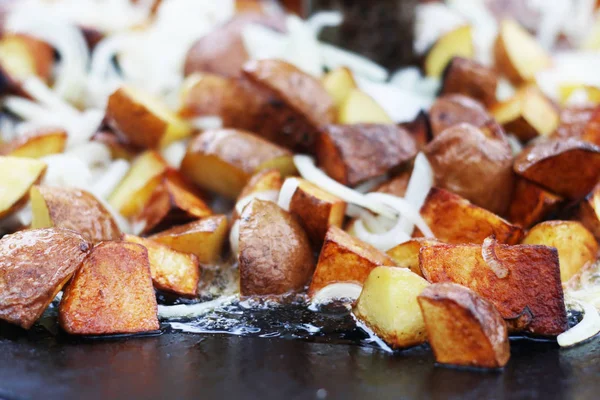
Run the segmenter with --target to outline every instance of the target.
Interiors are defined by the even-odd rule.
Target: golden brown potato
[[[595,235],[596,239],[600,241],[600,182],[581,203],[579,206],[578,214],[578,218],[583,225]]]
[[[24,80],[30,77],[35,76],[48,83],[51,76],[54,63],[54,49],[47,43],[26,35],[20,34],[4,34],[0,40],[0,74],[2,77],[2,84],[6,85],[5,89],[19,95],[27,95],[21,85]]]
[[[426,342],[426,328],[417,299],[418,295],[428,286],[428,282],[421,277],[404,268],[398,268],[381,266],[372,270],[364,283],[363,289],[353,309],[353,313],[387,344],[394,349],[409,347]]]
[[[283,176],[292,175],[295,171],[292,154],[287,150],[248,132],[229,129],[206,131],[189,143],[187,152],[181,164],[181,172],[201,188],[209,190],[231,198],[236,198],[254,173],[264,169],[277,169]]]
[[[414,120],[408,122],[400,123],[399,126],[403,128],[409,132],[414,139],[419,150],[423,148],[432,138],[432,131],[430,121],[427,113],[423,111],[420,111]]]
[[[428,340],[438,363],[485,368],[503,368],[510,358],[510,347],[506,324],[494,306],[466,287],[451,283],[440,283],[427,286],[417,298],[424,318]]]
[[[524,149],[516,158],[514,164],[514,171],[525,178],[557,194],[570,199],[580,199],[590,192],[600,179],[600,147],[572,138],[567,139],[557,139],[536,143]]]
[[[563,200],[562,198],[524,179],[517,179],[512,201],[508,213],[508,219],[514,224],[522,228],[528,228],[540,221],[556,210]]]
[[[46,164],[38,160],[27,158],[0,156],[0,218],[17,211],[25,205],[29,197],[29,188],[41,180],[46,170]]]
[[[519,85],[533,80],[535,74],[551,65],[551,60],[549,56],[530,34],[514,20],[505,20],[501,22],[499,33],[494,45],[494,52],[495,66],[497,70],[511,81],[515,85]]]
[[[362,285],[375,267],[380,266],[395,266],[393,260],[384,253],[370,245],[352,236],[335,226],[329,226],[308,293],[312,297],[327,285],[340,282],[347,282]]]
[[[330,177],[347,186],[354,186],[369,179],[380,176],[408,161],[416,155],[417,150],[414,140],[407,131],[395,125],[369,124],[355,124],[353,125],[328,125],[324,127],[322,133],[317,142],[317,157],[319,165]]]
[[[212,211],[192,186],[182,178],[180,174],[174,170],[167,170],[163,177],[161,182],[154,190],[140,214],[135,217],[136,223],[143,224],[144,227],[141,233],[145,234],[165,229],[173,225],[178,225],[211,215]]]
[[[314,259],[309,240],[306,234],[296,219],[273,202],[253,199],[244,209],[240,217],[239,234],[239,249],[240,295],[245,296],[280,295],[289,292],[301,291],[310,279],[315,267]]]
[[[450,94],[438,97],[431,107],[429,114],[429,119],[433,137],[437,137],[446,129],[461,123],[467,123],[476,127],[480,127],[484,126],[492,119],[491,115],[487,113],[486,109],[478,101],[461,94]]]
[[[69,334],[80,335],[98,335],[145,332],[159,329],[157,314],[157,305],[151,277],[147,248],[134,243],[120,242],[102,242],[94,247],[65,290],[59,309],[59,321],[61,328]]]
[[[518,245],[512,246],[492,242],[491,246],[484,248],[480,245],[469,244],[455,245],[441,245],[425,247],[420,251],[420,264],[423,275],[430,283],[453,282],[470,288],[480,296],[494,305],[513,330],[517,328],[535,335],[548,336],[555,336],[565,331],[568,327],[560,276],[559,261],[556,249],[543,246]],[[515,321],[519,321],[519,326],[514,326]],[[521,317],[527,315],[526,321]]]
[[[180,118],[157,99],[148,94],[128,86],[122,86],[109,96],[106,111],[106,118],[109,124],[117,133],[122,135],[127,142],[142,148],[153,148],[164,147],[173,142],[190,136],[193,132],[193,127]]]
[[[414,238],[406,242],[400,244],[386,251],[386,253],[395,263],[399,267],[409,268],[414,273],[422,277],[419,261],[419,255],[421,248],[434,245],[441,244],[438,240],[426,238]]]
[[[600,147],[600,106],[594,110],[591,116],[584,128],[581,137],[582,140],[593,144]]]
[[[104,130],[106,131],[100,131],[94,134],[91,140],[101,143],[107,146],[111,153],[111,159],[124,159],[130,161],[134,160],[136,156],[140,153],[140,149],[128,143],[126,143],[115,134],[110,131]]]
[[[426,57],[424,64],[425,74],[430,77],[440,77],[448,64],[453,58],[458,56],[468,58],[474,57],[474,49],[472,35],[472,30],[470,26],[466,25],[457,28],[445,34],[439,39],[436,42],[429,51]]]
[[[198,285],[200,278],[200,272],[198,258],[192,254],[181,253],[150,239],[146,239],[131,235],[125,235],[125,241],[142,245],[147,249],[151,274],[153,283],[156,289],[172,293],[186,297],[195,297],[198,293]]]
[[[9,142],[0,145],[0,154],[5,155],[9,155],[15,157],[40,158],[52,154],[62,153],[65,148],[67,140],[67,133],[62,129],[41,129],[24,136],[21,136]]]
[[[522,240],[522,244],[541,245],[555,247],[558,251],[560,265],[561,279],[564,284],[583,267],[586,263],[595,261],[598,250],[598,244],[591,232],[586,229],[582,224],[576,221],[562,221],[554,220],[539,223],[532,228]]]
[[[228,225],[226,216],[222,215],[214,215],[183,225],[174,227],[165,231],[160,232],[150,237],[153,240],[168,246],[173,249],[180,252],[194,254],[198,257],[199,262],[203,264],[213,264],[219,259],[227,234]]]
[[[434,172],[435,186],[449,190],[467,199],[476,205],[501,215],[507,211],[511,199],[514,182],[512,167],[513,158],[510,146],[504,141],[487,137],[480,129],[468,124],[459,124],[447,129],[425,147],[424,152],[431,165]]]
[[[539,136],[548,136],[554,132],[559,125],[560,117],[552,102],[535,86],[526,86],[518,91],[513,97],[492,107],[491,113],[498,122],[503,125],[504,129],[518,137],[521,141],[526,142]]]
[[[334,102],[335,106],[339,109],[350,94],[352,90],[358,88],[352,73],[347,67],[339,67],[327,73],[322,79],[322,83],[324,87],[330,95]]]
[[[447,66],[443,74],[443,83],[441,91],[441,95],[452,94],[461,94],[476,100],[489,108],[496,103],[496,91],[498,82],[498,78],[495,71],[473,60],[461,57],[454,57]]]
[[[128,172],[117,187],[109,197],[108,202],[125,217],[132,217],[138,215],[146,205],[152,194],[161,181],[164,174],[168,167],[166,162],[156,151],[146,151],[137,157],[133,162]]]
[[[561,110],[559,114],[559,124],[555,131],[549,136],[553,138],[566,138],[570,137],[581,138],[588,123],[592,118],[596,107],[586,106],[573,106],[571,107],[566,107]]]
[[[251,177],[247,184],[246,184],[238,197],[238,201],[245,197],[262,192],[279,192],[283,184],[283,178],[278,170],[272,169],[267,169],[258,172]]]
[[[32,186],[30,196],[33,217],[31,225],[33,229],[54,227],[70,229],[79,233],[90,242],[97,243],[101,241],[120,240],[122,233],[109,211],[90,193],[80,189],[44,186]]]
[[[334,226],[341,227],[344,220],[346,208],[346,203],[341,199],[321,189],[317,186],[301,178],[296,178],[298,181],[298,185],[291,198],[289,206],[289,212],[297,217],[305,230],[312,243],[320,248],[328,230],[329,226]]]
[[[351,89],[345,100],[340,104],[337,117],[337,123],[342,124],[356,124],[361,123],[384,124],[393,124],[394,122],[384,109],[371,97],[364,92],[358,89]]]
[[[487,237],[494,235],[499,242],[513,244],[518,243],[523,234],[521,229],[489,211],[471,204],[468,200],[448,191],[432,187],[421,209],[421,214],[437,239],[443,242],[454,244],[467,243],[476,243],[481,244]]]
[[[257,116],[254,129],[248,129],[257,133],[269,140],[295,151],[304,152],[313,152],[315,142],[319,134],[318,127],[335,122],[335,107],[332,98],[319,81],[290,64],[279,60],[260,60],[247,62],[243,68],[243,75],[264,98],[260,111]]]
[[[78,268],[92,246],[80,235],[70,230],[51,228],[52,229],[25,230],[9,235],[5,235],[0,241],[0,309],[0,319],[7,321],[27,329],[39,318],[50,303]]]

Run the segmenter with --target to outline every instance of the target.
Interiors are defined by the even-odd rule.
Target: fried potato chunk
[[[590,118],[584,128],[581,137],[582,140],[600,147],[600,107],[597,107],[593,112]]]
[[[138,237],[133,235],[125,235],[125,241],[142,245],[147,249],[153,285],[157,289],[186,297],[195,297],[198,293],[198,286],[200,278],[200,272],[198,259],[195,255],[183,253],[173,250],[167,246],[152,240]]]
[[[32,186],[30,196],[33,216],[31,225],[32,229],[54,227],[74,230],[79,233],[92,243],[97,243],[101,241],[120,240],[122,233],[109,211],[90,193],[80,189],[44,186]]]
[[[27,158],[0,156],[0,218],[19,210],[25,205],[29,197],[29,191],[31,186],[41,181],[46,170],[46,165],[44,162]]]
[[[562,108],[559,114],[559,124],[554,132],[549,136],[552,138],[570,138],[568,137],[580,138],[584,135],[584,131],[589,122],[591,126],[591,120],[597,107],[585,106],[571,106]]]
[[[65,290],[59,309],[59,322],[62,329],[72,335],[99,335],[147,332],[159,329],[157,314],[157,305],[151,277],[147,248],[134,243],[120,242],[102,242],[94,247]]]
[[[593,233],[597,240],[600,240],[600,182],[581,203],[577,214],[580,221],[585,227]]]
[[[441,91],[442,95],[451,94],[462,94],[480,102],[488,108],[496,103],[496,91],[498,82],[498,78],[495,71],[473,60],[461,57],[454,57],[447,66],[443,74],[443,82]]]
[[[409,268],[414,273],[422,277],[419,261],[419,255],[421,248],[434,245],[441,244],[438,240],[425,238],[414,238],[406,242],[400,244],[386,251],[386,254],[400,267]]]
[[[383,252],[368,244],[352,236],[335,226],[329,226],[308,293],[312,297],[324,287],[333,283],[346,282],[362,285],[372,270],[378,266],[395,266],[394,261]]]
[[[523,228],[528,228],[540,221],[556,210],[563,200],[561,197],[554,194],[527,180],[520,178],[516,183],[512,201],[508,213],[508,219],[514,224]]]
[[[344,102],[353,90],[357,88],[357,86],[352,73],[347,67],[339,67],[327,73],[322,79],[322,83],[324,87],[330,95],[334,102],[335,106],[339,109]]]
[[[53,154],[62,153],[65,149],[67,138],[67,133],[62,129],[40,129],[24,136],[18,137],[7,143],[0,145],[0,154],[16,157],[39,158]]]
[[[114,133],[108,130],[102,130],[97,132],[92,136],[91,140],[103,144],[108,147],[111,154],[111,158],[114,160],[119,159],[124,159],[130,161],[134,160],[139,153],[141,152],[139,148],[125,142]]]
[[[418,149],[422,149],[425,145],[431,141],[432,137],[432,131],[430,122],[428,114],[422,110],[417,115],[412,121],[400,123],[398,125],[408,131],[415,141]]]
[[[224,129],[206,131],[197,137],[189,144],[187,152],[181,164],[181,172],[194,183],[203,188],[231,198],[236,198],[254,173],[264,169],[277,169],[283,176],[292,175],[295,171],[292,154],[287,150],[248,132],[237,130]]]
[[[47,43],[26,35],[18,34],[5,33],[0,41],[0,74],[2,77],[2,85],[6,85],[5,89],[13,93],[24,96],[25,92],[21,85],[24,80],[35,75],[47,84],[49,82],[54,64],[54,52],[52,47]]]
[[[441,77],[448,64],[453,58],[459,56],[467,58],[473,57],[474,53],[474,49],[472,35],[472,30],[470,26],[466,25],[457,28],[447,33],[437,40],[429,51],[425,59],[424,66],[425,74],[430,77]]]
[[[572,138],[567,139],[557,139],[536,143],[524,149],[516,158],[514,164],[514,171],[525,178],[557,194],[570,199],[581,199],[590,192],[600,179],[600,147]]]
[[[519,245],[512,246],[494,243],[487,248],[473,244],[428,246],[420,251],[420,267],[425,279],[433,283],[452,282],[468,287],[495,306],[513,331],[522,331],[541,336],[555,336],[565,331],[568,327],[560,276],[558,253],[555,249],[544,246]]]
[[[353,309],[353,313],[387,344],[394,349],[405,348],[426,342],[426,329],[422,314],[416,297],[429,285],[427,281],[405,268],[398,268],[381,266],[372,270],[364,283],[363,289]]]
[[[317,143],[317,155],[318,163],[330,177],[345,185],[354,186],[369,179],[380,176],[414,157],[417,151],[414,140],[406,130],[395,125],[369,124],[355,124],[353,125],[329,125],[325,127]]]
[[[466,287],[452,283],[440,283],[427,286],[417,298],[423,315],[427,332],[427,337],[438,363],[445,364],[485,368],[503,368],[510,358],[510,347],[506,324],[494,306]]]
[[[442,189],[432,188],[427,197],[421,209],[421,214],[425,221],[431,229],[435,237],[442,242],[454,244],[467,243],[476,243],[481,244],[487,237],[494,235],[499,242],[513,244],[518,243],[523,234],[521,229],[498,216],[482,208],[475,206],[467,200],[455,194]]]
[[[558,251],[560,265],[561,279],[564,284],[583,267],[586,263],[595,261],[598,250],[598,244],[591,232],[586,229],[582,224],[576,221],[564,221],[554,220],[539,223],[532,228],[522,240],[522,244],[541,245],[555,247]]]
[[[476,127],[483,127],[493,118],[478,101],[461,94],[448,94],[438,97],[429,110],[429,119],[433,137],[439,136],[446,129],[461,123],[467,123]]]
[[[199,262],[203,264],[213,264],[219,259],[227,234],[228,225],[226,216],[222,215],[214,215],[160,232],[149,238],[180,252],[194,254],[198,257]]]
[[[0,241],[0,319],[29,329],[40,316],[79,267],[91,248],[90,244],[78,233],[68,230],[56,228],[49,229],[25,230],[2,237]]]
[[[265,192],[279,192],[283,184],[283,178],[278,170],[272,169],[265,169],[254,174],[245,186],[238,197],[238,201],[245,197],[258,193]]]
[[[384,109],[371,97],[364,92],[358,89],[352,89],[343,102],[339,106],[337,119],[337,123],[342,124],[357,124],[361,123],[384,124],[392,124],[394,122]]]
[[[290,292],[301,291],[308,282],[314,270],[315,265],[313,255],[308,237],[299,223],[291,214],[282,209],[273,202],[254,199],[244,208],[240,217],[239,234],[239,249],[240,295],[245,296],[280,295]]]

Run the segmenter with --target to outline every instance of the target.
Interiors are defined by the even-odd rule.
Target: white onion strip
[[[487,265],[494,273],[498,278],[502,279],[508,277],[509,271],[502,263],[497,256],[495,252],[496,239],[493,235],[484,239],[482,246],[482,257],[484,261]]]
[[[288,177],[284,182],[280,190],[279,195],[277,202],[278,206],[285,210],[285,211],[289,211],[291,200],[298,187],[299,183],[298,178]]]
[[[434,183],[433,174],[433,170],[425,155],[421,152],[416,155],[413,169],[407,188],[405,196],[406,201],[411,205],[419,212]],[[411,235],[413,231],[413,225],[410,220],[403,215],[402,218],[402,224],[407,234]]]
[[[158,317],[162,319],[176,318],[195,317],[201,316],[219,307],[228,305],[237,300],[238,296],[234,295],[230,296],[225,296],[206,302],[188,305],[184,304],[170,306],[158,305]]]
[[[239,230],[240,226],[240,222],[238,218],[234,223],[231,228],[229,237],[231,250],[235,257],[237,259],[239,255],[239,237],[240,233]]]
[[[600,315],[594,306],[585,302],[577,302],[582,306],[584,314],[582,320],[576,325],[557,337],[558,344],[562,347],[567,347],[575,345],[591,338],[600,333]]]
[[[403,198],[384,193],[373,192],[366,195],[366,197],[380,202],[386,205],[394,208],[403,219],[405,218],[412,224],[416,225],[426,238],[434,238],[434,234],[420,214],[419,209],[415,207],[409,202]]]
[[[351,302],[355,301],[360,295],[362,290],[362,286],[358,284],[349,282],[338,282],[326,286],[320,290],[312,297],[309,309],[316,311],[316,306],[329,303],[335,300],[348,300]]]

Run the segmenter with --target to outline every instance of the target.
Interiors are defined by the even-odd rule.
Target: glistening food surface
[[[319,13],[305,21],[271,4],[256,2],[250,15],[247,2],[174,0],[157,2],[21,1],[7,8],[0,48],[3,105],[0,155],[0,319],[26,329],[43,327],[63,335],[91,337],[156,333],[161,326],[198,334],[213,332],[307,338],[374,346],[392,353],[428,343],[438,364],[500,370],[510,361],[510,336],[556,341],[565,348],[586,341],[600,332],[600,265],[598,247],[600,224],[600,80],[588,71],[600,65],[598,26],[591,20],[574,25],[548,17],[560,11],[547,5],[533,21],[517,21],[475,0],[468,10],[458,1],[418,5],[415,48],[424,54],[423,70],[410,66],[392,74],[363,57],[318,41],[321,28],[342,22],[336,12]],[[594,15],[593,5],[582,2],[560,12]]]

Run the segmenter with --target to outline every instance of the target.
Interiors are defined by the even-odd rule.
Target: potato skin
[[[31,186],[40,182],[43,178],[46,172],[47,167],[45,163],[41,161],[27,158],[4,156],[0,156],[0,187],[7,189],[0,191],[0,218],[4,217],[23,208],[27,203]]]
[[[600,183],[595,186],[595,187],[581,203],[577,213],[577,217],[579,220],[587,229],[591,231],[598,241],[600,241]]]
[[[414,139],[418,149],[422,149],[425,145],[431,141],[433,135],[429,118],[428,114],[422,110],[417,115],[414,120],[397,124],[402,128],[408,131]]]
[[[147,250],[141,245],[124,242],[102,242],[95,247],[83,263],[64,292],[59,309],[59,321],[61,328],[71,335],[97,335],[127,333],[135,333],[159,329],[156,299],[152,283]]]
[[[240,218],[239,233],[239,250],[240,292],[242,296],[255,296],[278,295],[302,290],[310,279],[315,267],[314,260],[308,237],[296,219],[272,202],[253,199],[244,209]]]
[[[549,140],[533,144],[524,149],[516,158],[514,164],[514,171],[525,178],[561,196],[574,200],[582,198],[590,192],[600,179],[600,147],[574,138]]]
[[[81,235],[73,231],[59,228],[24,230],[13,234],[4,236],[0,241],[0,319],[24,328],[28,330],[41,315],[56,295],[79,267],[91,248],[91,244],[84,239]]]
[[[514,224],[523,228],[529,228],[534,224],[542,220],[557,209],[564,199],[544,189],[539,186],[524,179],[518,178],[516,183],[512,201],[508,213],[508,219]]]
[[[566,107],[561,110],[559,116],[559,124],[555,132],[551,136],[551,138],[567,138],[572,137],[577,138],[581,138],[588,123],[591,119],[596,107],[584,106],[578,107]]]
[[[414,157],[417,151],[415,141],[406,130],[395,125],[373,124],[355,124],[351,125],[328,125],[323,128],[322,133],[317,142],[317,156],[319,164],[330,177],[345,185],[354,186],[368,179],[383,175],[391,169],[398,166]]]
[[[482,127],[493,118],[478,101],[461,94],[448,94],[437,98],[429,110],[429,119],[433,137],[437,137],[446,129],[462,123],[467,123],[476,127]]]
[[[386,254],[395,262],[397,266],[407,268],[417,275],[422,276],[422,275],[419,263],[420,248],[430,246],[441,244],[438,240],[426,238],[414,238],[406,242],[400,244],[386,251]]]
[[[67,140],[67,132],[63,129],[46,128],[44,129],[38,129],[23,136],[18,137],[7,143],[0,143],[0,155],[9,155],[17,157],[40,158],[52,154],[62,153],[65,148]]]
[[[496,103],[496,90],[498,82],[498,78],[496,72],[489,68],[473,60],[461,57],[454,57],[450,62],[446,68],[443,75],[443,85],[441,91],[442,95],[455,93],[467,96],[482,103],[488,108]]]
[[[417,298],[424,317],[428,340],[438,363],[486,368],[500,368],[506,365],[510,357],[510,347],[506,324],[494,306],[480,297],[473,291],[463,286],[452,283],[440,283],[427,286]]]
[[[425,147],[424,152],[433,169],[435,185],[440,188],[449,190],[469,200],[474,204],[500,215],[506,213],[511,199],[514,182],[514,175],[512,169],[513,156],[509,145],[503,141],[486,137],[480,129],[468,124],[459,124],[447,129]]]

